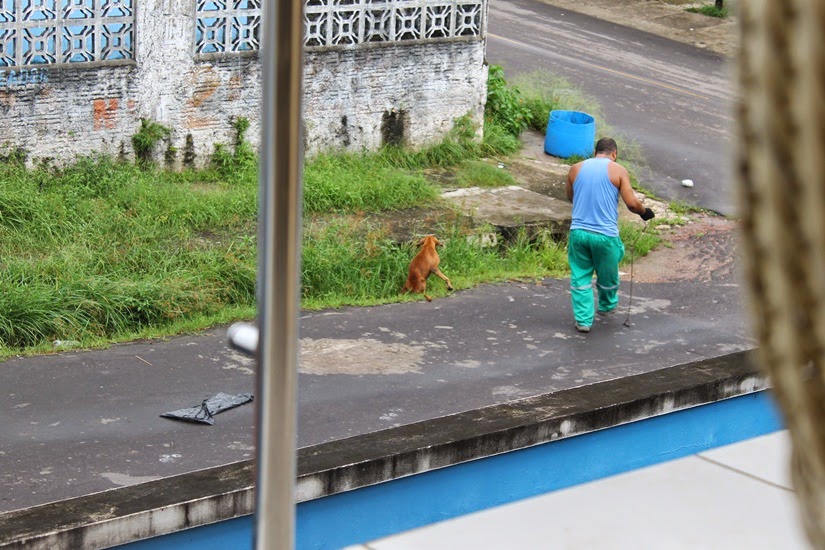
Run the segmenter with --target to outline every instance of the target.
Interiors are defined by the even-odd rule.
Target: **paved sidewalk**
[[[709,283],[634,284],[630,326],[626,328],[629,284],[622,287],[619,313],[598,320],[587,336],[574,331],[567,280],[487,285],[427,301],[306,313],[301,320],[298,444],[302,447],[523,398],[687,363],[753,347],[735,278]],[[251,458],[254,452],[254,405],[244,405],[216,416],[214,427],[160,418],[161,413],[195,405],[215,393],[255,393],[254,361],[227,348],[224,326],[193,336],[116,346],[111,349],[15,359],[0,364],[0,492],[0,512],[12,510]]]
[[[786,430],[687,457],[458,518],[353,547],[348,550],[451,550],[457,548],[471,548],[475,550],[495,550],[507,548],[554,548],[565,549],[608,548],[613,550],[647,548],[668,549],[778,549],[789,550],[810,548],[803,534],[788,471],[790,444]]]

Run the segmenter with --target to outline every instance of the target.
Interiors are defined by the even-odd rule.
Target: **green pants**
[[[591,326],[594,318],[594,300],[592,288],[592,278],[595,271],[597,278],[598,300],[598,310],[609,311],[615,309],[618,304],[619,273],[618,265],[624,254],[624,245],[619,237],[612,237],[580,229],[575,229],[569,232],[568,245],[568,260],[571,272],[571,295],[574,316],[577,324],[584,326]]]

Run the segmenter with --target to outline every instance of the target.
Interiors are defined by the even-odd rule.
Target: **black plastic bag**
[[[159,416],[163,417],[192,422],[214,425],[214,415],[249,402],[253,400],[253,395],[246,393],[235,395],[231,395],[223,393],[219,393],[209,398],[204,400],[200,405],[164,413]]]

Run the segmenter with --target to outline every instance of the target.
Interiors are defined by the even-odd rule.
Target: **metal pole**
[[[262,114],[258,287],[259,327],[257,393],[257,467],[255,533],[255,547],[260,550],[291,550],[294,546],[295,511],[294,488],[296,473],[295,459],[297,423],[297,385],[301,188],[302,155],[301,112],[303,0],[270,0],[264,2],[262,18],[263,104]]]

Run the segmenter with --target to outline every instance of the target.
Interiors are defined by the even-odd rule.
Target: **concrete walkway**
[[[487,285],[426,301],[305,313],[301,320],[301,361],[299,381],[299,443],[302,447],[524,398],[683,364],[753,347],[735,279],[705,283],[636,284],[630,310],[627,283],[621,291],[619,313],[606,318],[598,317],[592,331],[584,336],[573,329],[567,279]],[[200,334],[163,341],[138,342],[103,350],[14,359],[0,364],[0,474],[0,512],[16,509],[248,459],[254,455],[254,405],[244,405],[216,416],[214,427],[160,418],[161,413],[191,406],[216,393],[255,393],[254,362],[227,347],[224,326]],[[629,311],[631,327],[623,326]]]
[[[790,445],[786,430],[698,454],[443,522],[362,545],[352,546],[348,550],[445,550],[459,548],[490,550],[506,548],[543,548],[576,549],[592,548],[629,549],[645,548],[670,549],[810,549],[802,531],[796,502],[788,472]]]

